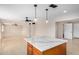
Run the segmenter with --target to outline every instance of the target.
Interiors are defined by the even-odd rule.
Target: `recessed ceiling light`
[[[64,10],[64,13],[67,13],[67,10]]]

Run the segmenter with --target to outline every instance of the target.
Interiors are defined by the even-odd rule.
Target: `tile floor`
[[[1,41],[3,41],[2,46],[2,51],[0,48],[0,54],[3,55],[26,55],[27,54],[26,49],[26,43],[24,41],[22,37],[8,37],[6,38],[5,38]],[[79,39],[74,39],[72,40],[68,40],[67,49],[67,54],[70,55],[79,55]]]
[[[13,37],[8,37],[10,38],[5,38],[1,41],[4,42],[2,44],[1,53],[0,54],[7,55],[25,55],[27,53],[26,50],[26,45],[22,37],[15,37],[17,38]]]
[[[72,40],[68,40],[67,49],[67,54],[70,55],[79,55],[79,39],[74,39]]]

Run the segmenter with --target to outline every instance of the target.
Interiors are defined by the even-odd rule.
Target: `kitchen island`
[[[58,38],[53,39],[46,37],[37,37],[33,38],[27,38],[23,39],[27,42],[27,54],[30,55],[66,55],[66,47],[67,41],[62,39],[56,39]]]

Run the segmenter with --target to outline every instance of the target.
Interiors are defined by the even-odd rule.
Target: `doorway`
[[[65,23],[64,26],[64,38],[67,39],[72,39],[72,33],[73,35],[72,30],[72,23]]]

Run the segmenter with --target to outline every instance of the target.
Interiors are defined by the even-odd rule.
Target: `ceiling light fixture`
[[[38,21],[37,20],[37,12],[36,14],[37,10],[36,12],[37,8],[36,10],[37,4],[34,4],[35,10],[35,15],[34,22]]]
[[[28,22],[30,25],[32,22],[32,20],[29,20],[27,16],[25,22]]]
[[[64,10],[64,13],[67,13],[67,10]]]
[[[46,10],[46,25],[48,22],[48,9],[44,9]]]

